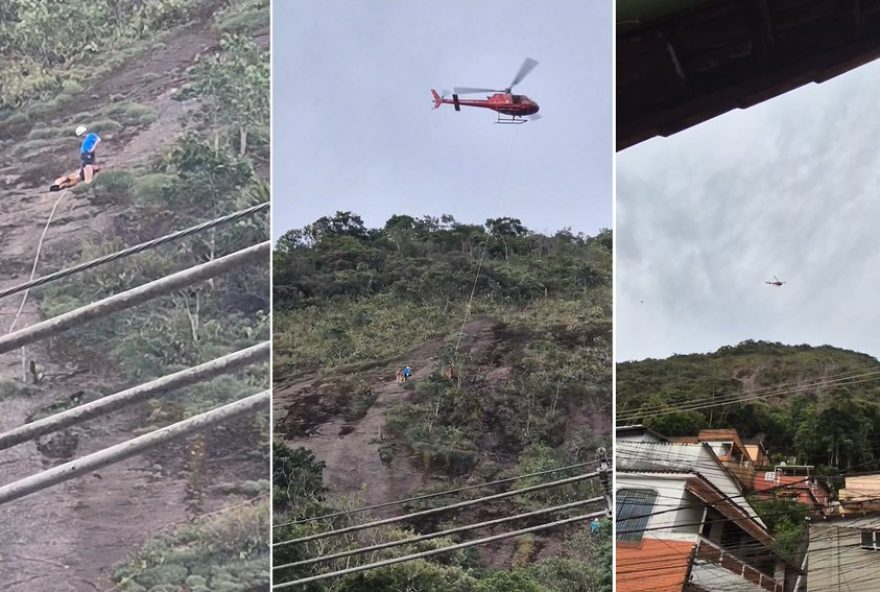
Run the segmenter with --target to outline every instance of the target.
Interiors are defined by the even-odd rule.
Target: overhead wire
[[[293,544],[299,544],[315,540],[386,525],[443,512],[463,508],[543,490],[563,485],[594,479],[599,476],[598,471],[572,477],[482,497],[476,499],[463,501],[435,508],[431,508],[397,516],[344,527],[338,529],[320,532],[288,540],[273,543],[272,547],[276,547]]]
[[[0,299],[4,297],[74,275],[81,272],[157,247],[178,239],[193,235],[205,230],[240,219],[249,215],[269,208],[269,202],[263,202],[254,206],[207,221],[194,226],[165,235],[80,264],[34,279],[35,267],[29,281],[0,290]]]
[[[370,505],[358,508],[310,517],[274,524],[274,528],[307,523],[322,520],[330,520],[336,518],[398,505],[403,505],[414,502],[466,492],[509,483],[529,478],[593,466],[598,463],[593,461],[586,463],[581,463],[519,475],[512,477],[462,487],[443,491],[420,495],[402,499]]]
[[[288,588],[294,586],[369,570],[405,562],[421,559],[457,550],[483,545],[493,542],[575,523],[587,521],[591,519],[606,515],[605,511],[592,513],[541,524],[491,536],[399,557],[392,558],[332,572],[315,575],[284,583],[273,585],[272,590]]]
[[[484,528],[513,521],[526,519],[545,514],[558,512],[590,504],[604,501],[604,496],[581,500],[533,511],[482,522],[460,526],[449,529],[363,547],[285,564],[273,566],[273,569],[281,569],[304,566],[339,559],[356,555],[414,543],[435,538],[445,537],[450,535]]]
[[[827,380],[821,380],[791,388],[779,389],[761,394],[749,393],[730,395],[721,399],[702,397],[688,403],[671,406],[660,406],[644,409],[635,409],[618,416],[618,422],[630,422],[648,416],[679,411],[694,411],[728,405],[745,403],[767,399],[773,397],[803,393],[817,388],[831,386],[845,386],[880,380],[880,370]]]

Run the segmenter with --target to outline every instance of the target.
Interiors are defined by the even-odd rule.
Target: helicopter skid
[[[517,116],[512,116],[508,118],[503,117],[499,114],[497,121],[494,123],[499,124],[522,124],[527,122],[528,120],[522,118]]]

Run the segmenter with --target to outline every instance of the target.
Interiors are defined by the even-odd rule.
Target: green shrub
[[[96,175],[91,185],[92,192],[99,201],[119,201],[126,200],[130,197],[132,189],[134,185],[134,175],[128,171],[111,169],[103,171]]]
[[[101,119],[92,123],[88,126],[90,130],[99,134],[114,133],[119,131],[124,127],[118,122],[111,119]]]
[[[82,93],[84,89],[83,85],[78,82],[78,81],[70,79],[65,79],[62,83],[61,87],[63,92],[69,95],[76,95]]]
[[[33,126],[29,116],[26,112],[20,111],[11,115],[0,123],[0,139],[12,139],[24,136]]]
[[[169,198],[177,182],[177,175],[162,173],[152,173],[138,176],[135,181],[132,193],[136,201],[144,207],[153,209],[167,207],[169,204]]]

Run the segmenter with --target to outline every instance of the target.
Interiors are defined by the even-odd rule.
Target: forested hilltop
[[[761,437],[776,462],[783,460],[815,465],[827,475],[858,466],[861,471],[880,468],[880,440],[876,436],[880,426],[880,362],[871,356],[828,346],[816,347],[806,345],[790,346],[777,343],[747,341],[735,346],[723,347],[711,354],[676,355],[663,360],[651,359],[617,364],[617,403],[618,425],[641,422],[666,436],[695,435],[700,428],[736,428],[743,437]]]
[[[483,225],[458,222],[451,217],[393,215],[382,228],[368,228],[354,212],[339,212],[284,235],[278,242],[274,260],[276,484],[276,524],[365,503],[375,503],[595,460],[596,447],[610,444],[611,410],[611,232],[590,237],[563,230],[550,236],[532,232],[515,218],[490,219]],[[310,590],[397,590],[481,592],[610,591],[610,528],[593,534],[583,523],[469,550],[315,583]],[[599,495],[599,483],[588,481],[343,537],[275,548],[275,565],[341,550],[490,519]],[[275,528],[276,541],[289,540],[327,527],[318,521]],[[448,538],[387,550],[381,557],[394,557],[450,543]],[[549,520],[537,518],[452,538],[468,540]],[[448,496],[390,509],[390,514],[453,503],[462,497]],[[281,569],[279,582],[326,570],[329,565]],[[581,473],[570,470],[516,482],[521,487]],[[396,369],[412,366],[412,379],[402,384],[395,382]],[[361,554],[344,560],[344,565],[362,565],[376,558]],[[369,519],[360,514],[334,521],[334,527]],[[465,494],[465,500],[497,492],[497,488]],[[584,512],[581,508],[552,515],[554,519]]]

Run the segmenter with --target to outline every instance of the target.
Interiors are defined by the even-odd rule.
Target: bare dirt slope
[[[191,518],[193,512],[212,510],[222,499],[192,503],[185,462],[188,450],[182,445],[133,459],[22,499],[0,505],[0,579],[6,592],[110,590],[109,570],[159,528]],[[7,165],[0,172],[0,288],[27,281],[41,231],[57,198],[63,196],[45,242],[42,261],[59,261],[80,243],[114,233],[114,218],[121,213],[117,206],[96,206],[73,193],[45,193],[45,175],[18,175],[22,168],[7,151],[0,151],[0,163]],[[124,168],[139,164],[162,151],[180,129],[179,117],[190,105],[172,99],[173,90],[183,81],[183,69],[218,40],[215,31],[201,26],[171,37],[163,49],[133,60],[115,74],[82,93],[81,102],[103,105],[115,94],[155,108],[159,119],[123,143],[102,142],[98,161],[107,168]],[[103,370],[99,359],[89,367],[77,366],[64,355],[62,338],[29,347],[28,357],[45,366],[46,380],[41,395],[0,397],[0,431],[20,425],[35,411],[80,389],[117,384],[110,370]],[[65,455],[78,457],[130,438],[143,423],[144,408],[119,413],[92,422],[89,431],[63,446]],[[48,457],[31,442],[0,452],[0,482],[8,483],[68,459]],[[77,165],[76,139],[70,141],[68,162],[49,156],[27,163],[28,171],[47,169],[54,176]],[[206,490],[222,479],[242,478],[239,467],[208,461]],[[22,299],[20,294],[0,300],[0,333],[7,332]],[[0,355],[0,379],[21,379],[20,352]],[[17,327],[29,326],[41,319],[34,302],[27,303]],[[84,109],[79,103],[71,113]]]
[[[435,340],[422,345],[402,357],[397,364],[382,365],[364,376],[377,398],[364,417],[350,423],[339,415],[307,428],[309,437],[293,436],[293,424],[303,417],[301,410],[310,406],[309,393],[313,393],[320,388],[320,379],[308,378],[273,390],[273,400],[276,437],[280,437],[293,447],[303,446],[313,451],[317,459],[327,463],[324,473],[325,485],[334,497],[362,493],[365,504],[373,504],[404,497],[409,493],[424,486],[426,477],[422,472],[412,467],[408,458],[402,454],[395,454],[390,464],[382,463],[379,454],[380,448],[387,443],[383,432],[386,410],[407,400],[409,392],[395,380],[396,370],[403,365],[411,365],[414,373],[411,380],[417,381],[428,376],[434,368],[436,354],[443,345],[443,340]],[[497,323],[486,318],[469,322],[465,327],[460,350],[474,355],[495,345]]]

